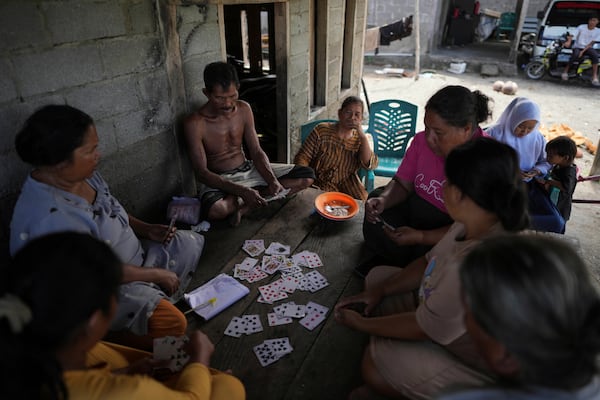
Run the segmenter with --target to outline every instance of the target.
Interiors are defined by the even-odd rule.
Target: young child
[[[566,222],[570,218],[572,201],[572,196],[577,183],[577,166],[573,163],[577,150],[575,142],[567,136],[558,136],[548,142],[546,146],[547,160],[553,166],[548,175],[548,179],[539,178],[538,181],[543,184],[547,191],[552,195],[552,188],[557,188],[559,192],[556,204],[558,209]]]

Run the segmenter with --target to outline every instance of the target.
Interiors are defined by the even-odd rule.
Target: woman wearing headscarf
[[[531,219],[531,227],[537,230],[564,233],[565,227],[565,222],[558,209],[554,206],[541,186],[533,178],[546,176],[551,167],[546,158],[546,140],[539,130],[540,120],[540,108],[535,102],[523,97],[517,97],[510,103],[499,118],[497,123],[488,128],[486,132],[492,137],[514,148],[518,154],[522,178],[528,184],[529,208]]]

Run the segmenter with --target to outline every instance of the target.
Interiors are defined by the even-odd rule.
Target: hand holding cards
[[[169,360],[167,366],[172,372],[176,372],[182,369],[189,360],[189,355],[182,348],[188,343],[189,339],[187,336],[182,336],[178,337],[172,336],[167,336],[160,338],[155,338],[153,344],[153,358],[156,360]]]

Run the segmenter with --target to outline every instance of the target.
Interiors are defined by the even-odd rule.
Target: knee
[[[167,300],[161,299],[148,322],[148,335],[155,338],[157,337],[172,336],[181,336],[185,334],[187,327],[187,320],[182,312]]]
[[[314,183],[314,179],[312,178],[302,178],[300,181],[300,186],[303,186],[301,187],[306,188],[310,186]]]
[[[217,220],[224,219],[235,211],[232,201],[226,197],[216,202],[212,205],[208,211],[207,216],[208,220]]]

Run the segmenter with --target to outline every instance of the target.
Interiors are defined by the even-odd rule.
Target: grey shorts
[[[266,182],[255,167],[252,161],[248,160],[233,170],[224,172],[219,175],[225,179],[242,186],[255,188],[268,186]],[[315,179],[314,171],[310,167],[298,166],[293,164],[271,163],[270,165],[273,172],[278,179],[295,179],[310,178]],[[214,203],[228,195],[219,189],[209,187],[200,183],[198,191],[198,197],[201,202],[201,213],[203,218],[206,218],[208,211]]]

